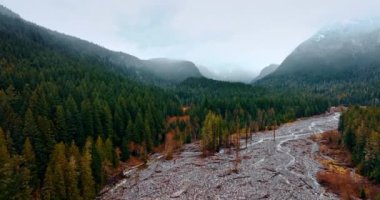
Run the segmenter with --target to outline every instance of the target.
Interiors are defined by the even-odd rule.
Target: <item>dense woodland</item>
[[[88,52],[77,54],[66,40],[60,41],[54,33],[18,19],[0,18],[0,113],[1,141],[0,192],[0,199],[36,199],[93,199],[99,191],[120,161],[125,161],[131,156],[137,156],[145,160],[153,147],[163,143],[165,139],[167,117],[180,114],[180,104],[175,95],[153,86],[147,86],[132,80],[131,70],[121,70],[119,66],[107,62]]]
[[[357,170],[362,174],[368,177],[372,180],[379,183],[380,181],[380,109],[379,107],[360,107],[356,106],[350,108],[342,114],[339,125],[339,130],[343,135],[343,143],[348,150],[352,153],[352,160],[355,165]]]
[[[17,180],[19,167],[27,168],[30,172],[29,189],[35,194],[43,194],[43,198],[55,197],[59,199],[72,199],[64,195],[73,194],[67,190],[69,186],[73,187],[69,180],[64,179],[70,171],[66,167],[72,167],[75,174],[83,174],[82,170],[88,170],[88,181],[92,181],[94,193],[86,193],[82,187],[79,194],[87,194],[90,200],[105,182],[105,177],[117,164],[119,160],[125,161],[132,154],[146,157],[151,149],[165,140],[165,122],[167,116],[176,115],[180,112],[179,100],[158,88],[144,86],[130,81],[124,77],[94,67],[88,68],[82,63],[74,63],[61,57],[48,56],[39,58],[39,65],[35,66],[24,59],[22,63],[14,64],[8,63],[4,58],[1,62],[0,80],[0,126],[3,130],[2,137],[6,152],[3,156],[11,163],[18,162],[10,171],[1,173],[2,179]],[[46,184],[64,184],[58,187],[47,195]],[[8,191],[7,187],[13,187],[9,184],[1,185],[1,191]],[[52,174],[56,175],[52,181],[48,179]],[[89,186],[83,179],[80,184]],[[24,164],[28,158],[32,164]],[[25,152],[35,156],[24,156]],[[21,182],[14,185],[22,187]],[[88,166],[81,166],[87,162]]]
[[[286,90],[279,92],[261,87],[255,87],[239,83],[230,83],[205,79],[190,78],[178,85],[176,89],[179,98],[183,104],[192,108],[188,111],[193,128],[202,127],[209,121],[205,117],[209,114],[216,115],[216,117],[211,117],[211,121],[215,121],[221,120],[223,131],[229,134],[235,133],[241,129],[249,129],[253,131],[272,129],[277,125],[297,119],[297,118],[319,114],[324,112],[335,102],[325,97],[309,93],[292,90]],[[225,143],[221,141],[219,144]]]

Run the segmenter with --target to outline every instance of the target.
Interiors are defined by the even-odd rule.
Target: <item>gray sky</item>
[[[88,40],[114,50],[122,51],[143,58],[164,57],[190,60],[200,65],[206,66],[214,71],[237,69],[258,73],[262,68],[271,63],[279,63],[300,43],[311,36],[321,27],[333,22],[357,18],[364,18],[378,15],[380,8],[380,1],[374,0],[247,0],[106,0],[0,0],[1,4],[9,8],[28,20],[51,29]]]

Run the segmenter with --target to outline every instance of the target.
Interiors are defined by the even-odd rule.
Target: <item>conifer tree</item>
[[[69,133],[68,132],[66,121],[65,112],[63,106],[59,105],[56,107],[55,114],[55,121],[54,119],[56,133],[57,139],[57,141],[62,141],[65,143],[69,143],[72,139]]]
[[[22,156],[24,160],[25,164],[25,166],[30,172],[30,176],[31,182],[30,180],[30,185],[36,187],[33,189],[37,189],[39,185],[38,175],[37,172],[36,159],[34,151],[31,143],[29,139],[30,138],[26,138],[23,149]]]
[[[81,186],[82,191],[81,192],[83,200],[93,200],[96,194],[95,185],[94,179],[92,174],[91,165],[92,160],[91,155],[91,145],[92,147],[91,140],[87,139],[85,147],[82,154],[80,173],[81,178],[81,182],[82,188]]]
[[[65,146],[62,142],[57,144],[56,144],[53,152],[51,156],[50,162],[48,168],[51,167],[52,173],[51,171],[52,183],[52,193],[51,193],[54,198],[54,199],[58,199],[62,200],[68,198],[66,189],[67,190],[66,186],[67,186],[65,178],[65,173],[67,165],[67,161],[66,154]]]
[[[80,192],[78,186],[78,179],[77,166],[77,162],[74,156],[70,156],[70,158],[67,164],[66,171],[66,176],[65,174],[66,179],[67,197],[67,199],[74,200],[79,200],[81,199]]]
[[[53,186],[54,188],[53,177],[52,164],[50,163],[47,168],[46,171],[44,178],[42,190],[42,199],[47,200],[53,200],[54,198],[54,193]]]
[[[24,136],[26,137],[33,138],[31,139],[37,138],[38,134],[39,135],[38,131],[39,132],[38,128],[36,124],[36,122],[31,109],[28,109],[26,112],[24,120],[24,129],[23,127]],[[34,140],[33,142],[35,142]]]
[[[12,174],[11,157],[8,151],[6,137],[5,139],[5,134],[1,128],[0,129],[0,181],[0,199],[6,199],[12,195],[8,192],[10,192],[8,188],[9,186],[12,182]]]
[[[91,102],[87,99],[86,99],[82,101],[81,106],[81,118],[83,121],[83,132],[88,134],[93,137],[95,136],[94,128],[93,113]],[[83,144],[84,146],[84,141]]]
[[[142,116],[140,112],[138,112],[136,118],[134,125],[133,131],[132,134],[132,139],[135,143],[140,144],[142,143],[142,139],[141,138],[144,132],[144,122]]]

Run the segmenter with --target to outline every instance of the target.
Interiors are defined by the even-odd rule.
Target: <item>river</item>
[[[252,139],[245,145],[245,140],[241,140],[240,163],[238,167],[238,173],[233,172],[235,160],[235,153],[228,153],[228,150],[223,150],[212,156],[203,159],[199,150],[199,144],[195,143],[184,146],[181,152],[174,156],[173,160],[166,160],[158,154],[153,156],[147,167],[142,169],[134,168],[125,172],[125,178],[115,185],[106,188],[100,199],[282,199],[339,199],[336,195],[326,192],[324,188],[317,183],[315,176],[316,172],[321,169],[320,164],[313,159],[313,155],[319,151],[318,145],[308,138],[312,135],[330,130],[337,129],[340,113],[331,113],[323,115],[306,118],[282,125],[276,131],[276,138],[274,142],[272,132],[261,132],[252,135]]]

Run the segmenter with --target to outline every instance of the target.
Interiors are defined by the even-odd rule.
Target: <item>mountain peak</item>
[[[316,85],[320,88],[330,83],[359,80],[364,81],[373,80],[380,72],[380,57],[377,55],[380,50],[380,20],[374,19],[369,20],[356,20],[344,22],[323,28],[310,38],[299,45],[282,63],[275,72],[271,74],[264,79],[260,80],[258,84],[268,84],[276,87],[281,86],[292,86],[297,87],[301,85],[304,88],[305,84]]]

